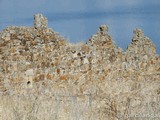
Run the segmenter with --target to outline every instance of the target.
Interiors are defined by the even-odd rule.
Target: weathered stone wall
[[[109,115],[111,119],[120,119],[117,115],[124,117],[124,113],[128,104],[128,100],[132,101],[131,109],[132,114],[136,114],[135,112],[137,108],[134,106],[139,106],[141,104],[142,113],[144,113],[146,109],[144,109],[146,104],[157,99],[160,94],[160,57],[156,54],[156,50],[155,46],[148,37],[145,36],[142,30],[138,29],[134,29],[134,35],[131,43],[125,52],[120,48],[116,46],[108,32],[108,27],[105,25],[100,26],[97,33],[90,38],[87,43],[75,44],[68,43],[65,39],[48,27],[47,19],[41,14],[35,15],[34,27],[6,27],[0,34],[0,87],[1,95],[10,96],[14,96],[16,100],[17,95],[26,97],[27,101],[29,96],[32,100],[37,99],[43,103],[42,98],[49,98],[52,100],[57,100],[58,103],[53,103],[60,105],[59,101],[63,101],[61,114],[57,111],[52,111],[57,115],[62,115],[70,114],[62,108],[68,109],[70,112],[74,109],[79,113],[76,113],[70,118],[65,119],[81,119],[100,119],[100,115],[104,119],[108,119]],[[66,108],[65,104],[71,105],[71,108]],[[83,110],[80,106],[85,107],[86,104],[87,108]],[[76,116],[81,112],[83,115]],[[134,103],[134,101],[138,101],[141,103]],[[39,113],[36,115],[41,118]]]

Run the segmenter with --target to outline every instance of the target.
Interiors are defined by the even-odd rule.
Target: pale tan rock
[[[126,51],[124,51],[115,44],[108,32],[108,27],[105,25],[100,26],[97,33],[91,37],[91,38],[87,43],[73,44],[69,43],[62,37],[59,34],[48,28],[46,18],[40,14],[35,17],[35,23],[34,27],[8,27],[0,33],[0,98],[3,103],[2,105],[3,110],[8,112],[3,112],[3,120],[21,119],[21,116],[25,116],[24,119],[76,119],[80,120],[95,119],[97,120],[102,119],[113,119],[123,120],[128,118],[124,115],[128,109],[133,113],[136,114],[137,110],[141,113],[151,112],[158,113],[158,99],[160,82],[160,59],[156,52],[156,48],[149,38],[145,36],[141,29],[135,29],[132,42],[128,47]],[[146,106],[145,106],[148,102],[154,110],[150,109],[150,112]],[[119,115],[122,115],[122,119],[118,118]],[[6,117],[10,114],[9,118]]]
[[[26,71],[25,74],[27,76],[33,76],[34,74],[34,70],[32,69],[30,69]]]
[[[34,16],[34,28],[39,29],[48,28],[48,21],[46,17],[45,17],[41,14],[37,14],[35,15]]]

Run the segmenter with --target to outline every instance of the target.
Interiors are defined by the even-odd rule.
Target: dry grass
[[[64,83],[60,81],[56,82],[50,81],[42,81],[33,84],[33,88],[29,88],[22,86],[16,86],[20,88],[18,89],[15,87],[11,90],[20,90],[25,92],[19,92],[21,94],[13,94],[12,96],[10,91],[10,95],[0,95],[0,116],[2,120],[148,120],[160,120],[160,98],[159,89],[160,89],[159,85],[160,81],[158,80],[149,80],[149,78],[153,79],[152,76],[143,76],[139,81],[138,79],[132,80],[115,80],[113,79],[109,80],[105,80],[101,81],[93,80],[87,84],[87,81],[83,84],[76,83],[76,85],[72,85],[71,83],[67,83],[67,81]],[[81,92],[77,89],[83,86],[83,90]],[[18,93],[17,91],[14,93]]]

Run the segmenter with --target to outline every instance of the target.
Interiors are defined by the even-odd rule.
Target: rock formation
[[[37,29],[45,29],[46,28],[47,30],[48,26],[48,21],[46,17],[45,17],[41,14],[36,14],[34,17],[34,28]]]
[[[29,111],[29,107],[25,110],[26,104],[22,102],[24,101],[32,107],[34,102],[36,109],[40,108],[32,115],[33,119],[53,119],[97,119],[119,120],[130,119],[131,116],[125,116],[126,114],[133,115],[138,114],[136,109],[140,109],[140,113],[146,114],[148,112],[146,106],[149,103],[153,103],[158,104],[158,100],[160,93],[160,58],[156,53],[156,48],[149,38],[145,36],[141,29],[135,29],[133,38],[131,43],[128,47],[126,51],[124,51],[115,44],[108,32],[108,26],[104,25],[100,26],[97,33],[90,38],[86,43],[76,45],[69,43],[61,36],[48,27],[48,21],[43,15],[39,14],[34,16],[34,27],[19,27],[13,26],[5,28],[0,34],[0,92],[2,99],[6,100],[6,96],[12,96],[12,100],[19,100],[18,103],[14,102],[13,108],[19,106],[16,104],[20,104],[20,108],[22,111]],[[53,113],[45,113],[44,117],[42,115],[44,107]],[[28,112],[23,114],[20,119],[25,116],[29,119]],[[16,119],[17,116],[13,114],[8,119]],[[6,108],[11,112],[15,113],[16,109]],[[154,113],[159,114],[156,106]],[[130,109],[130,114],[125,112]],[[7,119],[5,115],[1,118]],[[7,103],[1,106],[5,107]]]

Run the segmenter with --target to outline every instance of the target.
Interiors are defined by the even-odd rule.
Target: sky
[[[133,35],[133,30],[138,27],[142,29],[147,36],[152,39],[153,43],[157,46],[157,51],[160,55],[160,0],[0,0],[0,30],[2,30],[6,27],[11,25],[22,26],[33,26],[33,14],[41,13],[48,18],[49,26],[51,28],[55,31],[59,33],[66,38],[71,42],[76,43],[81,41],[86,42],[92,35],[96,33],[99,26],[106,23],[109,27],[109,31],[113,39],[119,47],[126,49],[131,42]]]

